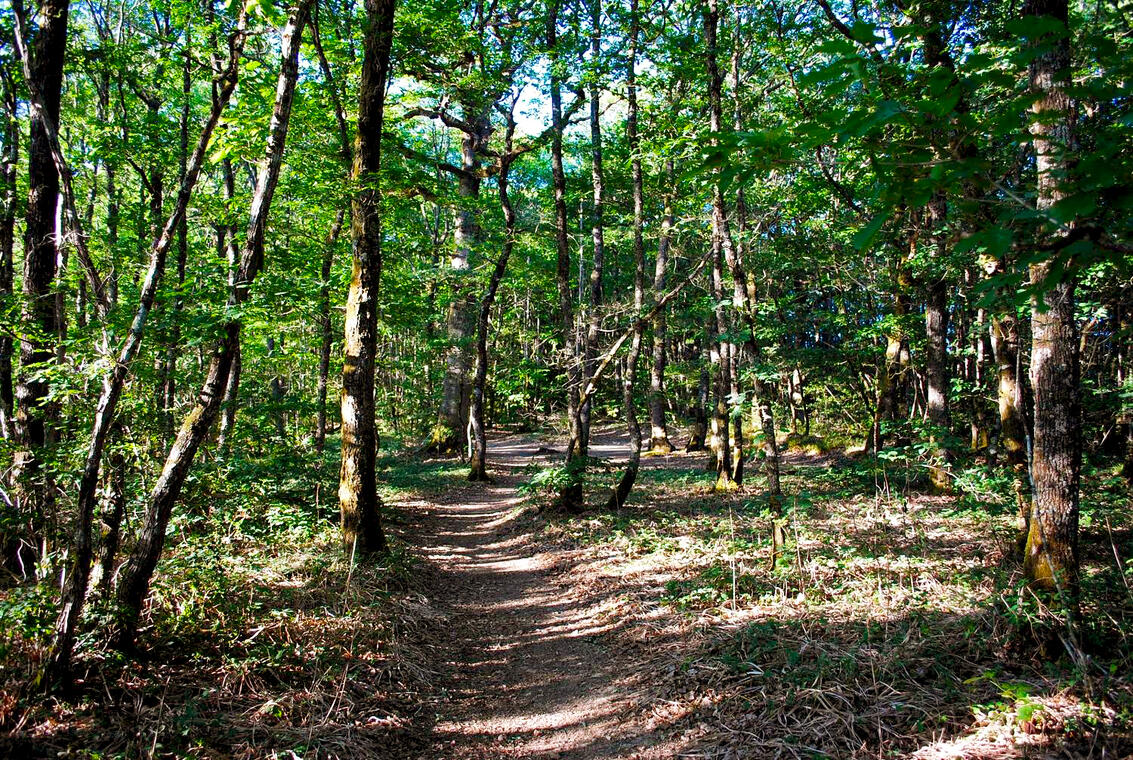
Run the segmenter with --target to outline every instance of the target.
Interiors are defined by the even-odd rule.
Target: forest
[[[1133,1],[1108,0],[3,0],[0,16],[0,755],[15,758],[987,758],[1131,758],[1133,753],[1133,311]]]

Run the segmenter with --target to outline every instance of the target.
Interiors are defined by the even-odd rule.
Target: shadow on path
[[[521,503],[516,488],[530,462],[557,459],[540,441],[510,436],[490,443],[489,458],[497,483],[459,488],[424,509],[416,542],[435,573],[434,602],[449,616],[435,664],[441,675],[433,744],[423,758],[672,758],[677,750],[649,732],[634,688],[642,679],[641,664],[617,660],[593,638],[618,625],[601,611],[601,599],[581,598],[570,582],[570,554],[542,553],[516,518]]]

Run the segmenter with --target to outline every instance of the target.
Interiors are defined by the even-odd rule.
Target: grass
[[[174,521],[142,625],[143,657],[132,660],[109,648],[97,633],[112,611],[97,601],[91,605],[88,628],[80,644],[80,680],[66,697],[44,701],[23,688],[43,654],[44,635],[54,617],[55,592],[46,583],[0,591],[0,755],[15,757],[77,756],[107,758],[160,757],[372,757],[409,752],[418,745],[431,717],[422,711],[418,695],[429,679],[420,635],[434,616],[416,591],[415,566],[404,544],[392,536],[393,552],[379,564],[352,565],[342,556],[335,511],[324,503],[337,473],[331,451],[323,465],[235,459],[198,472]],[[408,484],[418,476],[406,470],[401,477]]]
[[[642,684],[652,727],[679,734],[707,757],[1013,757],[1022,754],[1125,755],[1133,751],[1133,527],[1128,488],[1104,462],[1087,467],[1082,509],[1083,617],[1067,648],[1064,622],[1023,587],[1013,553],[1015,530],[1010,481],[998,469],[977,461],[957,464],[955,496],[929,496],[914,463],[794,451],[784,460],[784,551],[771,557],[771,519],[758,466],[751,465],[745,487],[726,496],[711,491],[711,478],[686,458],[643,469],[629,506],[611,514],[596,508],[577,518],[535,511],[525,517],[548,549],[567,547],[579,593],[600,596],[611,626],[603,641],[613,652],[636,647],[649,672]],[[54,618],[55,590],[47,581],[0,591],[0,754],[16,757],[362,757],[411,755],[424,745],[432,719],[430,644],[445,636],[408,547],[396,534],[409,520],[392,507],[387,513],[394,551],[383,564],[352,566],[340,553],[333,498],[337,453],[330,449],[322,462],[290,452],[263,459],[237,457],[200,467],[185,490],[144,618],[144,658],[129,660],[106,646],[90,623],[80,645],[81,679],[73,693],[54,700],[39,700],[24,689]],[[386,504],[421,502],[466,484],[464,464],[387,456],[380,463]],[[593,468],[591,484],[618,476],[613,465]],[[530,498],[549,498],[553,487],[535,484]],[[112,613],[96,601],[89,623]],[[589,488],[595,508],[605,501],[604,489]]]
[[[745,488],[727,496],[711,492],[707,473],[678,467],[645,469],[629,505],[618,513],[554,517],[543,530],[546,540],[580,549],[598,565],[626,620],[610,641],[647,640],[658,654],[657,668],[673,675],[649,700],[668,704],[662,721],[692,737],[704,756],[867,757],[1011,757],[1027,752],[1085,754],[1105,748],[1111,757],[1133,752],[1133,592],[1133,524],[1127,488],[1104,469],[1088,469],[1083,494],[1083,619],[1070,648],[1077,657],[1057,657],[1062,620],[1024,588],[1013,550],[1016,530],[1010,479],[994,467],[973,461],[957,467],[955,496],[935,496],[921,490],[924,479],[912,463],[799,452],[788,455],[784,472],[786,545],[773,565],[763,479],[752,465]]]

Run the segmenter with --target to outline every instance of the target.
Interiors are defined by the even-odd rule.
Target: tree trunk
[[[17,182],[19,158],[20,127],[17,111],[17,100],[14,85],[8,77],[3,77],[4,88],[2,93],[3,123],[1,137],[4,152],[0,156],[0,309],[9,310],[14,292],[14,252]],[[4,331],[0,333],[0,437],[8,441],[13,437],[12,418],[14,407],[12,356],[14,345],[13,337]]]
[[[239,405],[239,389],[242,367],[242,352],[238,346],[225,388],[218,434],[217,447],[219,453],[227,454],[235,427],[235,420]],[[231,298],[235,291],[240,252],[237,243],[235,224],[225,224],[218,228],[218,248],[222,249],[228,264],[228,285]],[[230,205],[235,195],[235,179],[231,159],[225,158],[222,164],[225,199]]]
[[[101,511],[101,531],[102,539],[100,543],[97,562],[93,569],[89,584],[95,588],[97,593],[103,595],[107,594],[111,587],[114,565],[120,545],[121,525],[125,509],[126,493],[125,489],[126,465],[125,458],[120,448],[111,444],[108,459],[108,470]],[[113,432],[113,436],[117,437],[120,432]]]
[[[317,413],[315,437],[316,450],[320,453],[324,451],[327,428],[327,401],[331,352],[333,344],[333,325],[330,292],[330,280],[335,250],[345,219],[346,209],[339,209],[324,244],[324,251],[321,268],[321,280],[319,298],[319,319],[321,334],[317,388]],[[322,45],[319,23],[318,8],[316,4],[312,27],[312,40],[327,88],[330,94],[339,134],[339,148],[346,172],[350,171],[353,161],[353,154],[345,110],[331,67]]]
[[[877,401],[873,425],[866,446],[866,451],[879,452],[890,438],[903,445],[905,438],[892,428],[904,420],[907,413],[909,386],[909,348],[903,320],[909,311],[908,289],[911,283],[904,258],[900,258],[895,265],[893,304],[894,324],[885,336],[886,348],[877,383]]]
[[[505,151],[499,162],[497,181],[498,194],[505,223],[505,236],[503,249],[494,266],[487,289],[481,301],[477,323],[476,346],[476,361],[471,400],[470,421],[472,436],[472,449],[468,480],[473,481],[489,481],[486,464],[486,450],[485,397],[489,358],[487,343],[491,310],[513,249],[517,232],[517,217],[508,194],[508,177],[511,165],[514,159],[512,141],[515,129],[514,112],[515,100],[508,117]]]
[[[926,356],[926,389],[928,421],[932,427],[930,439],[933,460],[929,466],[930,481],[936,491],[948,494],[952,489],[950,466],[953,455],[943,439],[949,435],[951,422],[948,400],[950,379],[948,363],[947,338],[949,321],[948,298],[949,292],[947,280],[940,278],[930,284],[925,306],[925,318],[927,345]]]
[[[1013,479],[1013,489],[1019,521],[1018,547],[1019,557],[1023,556],[1029,524],[1031,505],[1028,466],[1027,437],[1024,409],[1024,387],[1025,375],[1019,371],[1020,347],[1017,321],[1013,313],[1006,311],[991,317],[991,341],[997,367],[997,393],[1001,441]]]
[[[1031,319],[1032,329],[1031,375],[1034,398],[1034,431],[1032,473],[1035,490],[1024,563],[1025,575],[1035,588],[1058,593],[1069,614],[1076,613],[1079,581],[1078,531],[1081,454],[1081,406],[1079,382],[1079,345],[1075,315],[1075,283],[1072,273],[1059,280],[1051,277],[1052,262],[1048,259],[1030,266],[1030,279],[1039,294],[1034,297]],[[1073,136],[1072,104],[1067,91],[1071,82],[1071,63],[1069,32],[1048,43],[1030,66],[1030,82],[1035,99],[1030,126],[1036,164],[1038,212],[1045,213],[1068,194],[1066,176],[1072,164]],[[1024,16],[1051,18],[1065,28],[1068,22],[1067,0],[1028,0],[1024,7]],[[1062,231],[1044,236],[1056,242]]]
[[[144,521],[137,544],[122,571],[117,597],[120,613],[115,643],[122,649],[133,649],[142,605],[148,594],[150,582],[163,548],[168,522],[197,450],[207,435],[220,409],[234,359],[239,349],[241,322],[235,318],[225,325],[223,338],[214,346],[208,372],[194,408],[185,417],[173,445],[168,453],[162,473],[151,492]],[[259,171],[250,209],[249,221],[234,290],[228,304],[234,311],[247,300],[251,285],[263,266],[266,224],[282,161],[298,70],[298,58],[302,32],[312,0],[302,0],[289,19],[283,31],[281,46],[281,66],[267,140],[266,158]]]
[[[321,332],[317,386],[317,414],[315,436],[315,448],[320,453],[324,451],[327,426],[327,401],[331,352],[333,343],[333,325],[330,294],[330,278],[334,252],[345,218],[345,210],[340,208],[324,244],[324,250],[321,268],[321,280],[319,296],[319,325]]]
[[[590,76],[589,98],[592,165],[592,220],[591,233],[593,248],[593,258],[589,281],[587,312],[587,325],[582,345],[582,388],[588,387],[594,374],[601,323],[600,310],[603,298],[603,277],[605,257],[603,147],[600,114],[601,83],[599,74],[601,50],[601,0],[589,0],[591,16],[591,63],[594,69]],[[588,398],[579,408],[579,438],[576,444],[581,457],[587,457],[589,443],[593,400]]]
[[[458,187],[461,203],[457,210],[454,234],[455,244],[450,266],[454,281],[454,294],[448,310],[447,323],[449,346],[446,352],[446,369],[442,387],[442,404],[429,449],[440,453],[454,454],[462,450],[469,418],[472,383],[472,352],[469,344],[476,320],[476,303],[470,289],[469,277],[472,256],[481,243],[483,235],[479,220],[479,203],[481,184],[481,158],[488,145],[491,127],[487,114],[470,105],[465,114],[472,131],[461,133],[462,171],[458,176]]]
[[[627,358],[623,381],[623,403],[631,449],[629,461],[607,504],[607,509],[620,509],[628,500],[638,473],[642,448],[642,432],[636,413],[634,392],[638,363],[641,353],[645,323],[640,318],[644,303],[645,260],[643,235],[644,221],[644,200],[643,177],[638,129],[638,108],[636,78],[636,70],[640,22],[639,11],[639,0],[630,0],[631,23],[627,67],[627,94],[628,98],[627,141],[631,154],[631,166],[634,212],[633,229],[634,277],[634,311],[636,320],[629,354]]]
[[[707,366],[710,362],[704,361],[698,377],[696,400],[692,407],[693,425],[685,451],[701,451],[706,448],[709,426],[706,410],[709,404],[710,388],[710,379]],[[710,359],[706,354],[705,359]]]
[[[360,189],[352,203],[352,278],[347,300],[341,404],[342,424],[342,459],[339,494],[343,549],[348,557],[386,552],[387,546],[380,515],[381,504],[376,478],[377,435],[374,402],[374,377],[377,342],[377,302],[382,262],[379,178],[381,162],[381,138],[387,82],[389,78],[395,0],[365,0],[369,27],[365,38],[359,99],[359,118],[355,150],[354,181]]]
[[[153,305],[175,229],[186,210],[201,168],[212,133],[235,88],[240,54],[245,40],[245,16],[242,12],[229,44],[230,56],[226,70],[221,75],[221,96],[215,102],[199,138],[177,198],[175,208],[152,247],[147,271],[132,324],[109,373],[104,379],[77,493],[78,519],[72,550],[72,560],[63,592],[60,612],[56,622],[51,652],[40,680],[46,687],[69,678],[72,652],[83,605],[87,592],[93,547],[91,533],[102,454],[115,417],[116,409],[132,363],[141,348],[147,318]]]
[[[59,250],[57,246],[56,209],[59,198],[60,182],[43,116],[32,113],[28,157],[28,196],[25,220],[23,288],[24,302],[21,314],[20,370],[15,391],[14,439],[17,446],[13,459],[13,489],[22,525],[22,535],[8,536],[4,542],[4,560],[19,569],[34,565],[44,520],[50,507],[53,490],[49,474],[41,466],[41,451],[53,434],[55,414],[48,403],[49,381],[37,370],[56,359],[56,342],[62,319],[57,307],[54,287]],[[69,0],[43,0],[39,7],[38,30],[32,42],[29,65],[31,76],[42,95],[46,118],[57,125],[60,110],[69,10]]]
[[[733,308],[737,297],[744,298],[740,291],[746,288],[735,276],[738,269],[720,183],[718,177],[713,185],[712,246],[713,250],[712,279],[713,297],[716,303],[715,326],[717,346],[716,361],[716,404],[713,424],[716,447],[717,490],[726,490],[735,486],[730,435],[732,427],[729,400],[737,390],[733,381],[733,370],[736,366],[738,346],[729,341],[730,321],[723,302],[724,295],[723,265],[725,256],[733,275]],[[717,0],[708,0],[704,21],[711,131],[718,135],[722,128],[722,76],[718,65],[717,36],[720,13]],[[742,459],[742,433],[736,440],[736,454]],[[716,145],[719,141],[713,136],[709,144]]]
[[[177,363],[179,359],[181,336],[180,317],[184,307],[184,290],[188,251],[188,229],[187,216],[182,215],[177,231],[177,253],[176,264],[177,284],[172,306],[173,310],[170,333],[164,364],[165,371],[161,409],[171,422],[176,404]],[[182,71],[182,103],[179,138],[179,167],[178,182],[183,185],[189,156],[189,122],[191,117],[192,53],[187,47],[184,51],[185,61]]]
[[[668,454],[673,448],[668,436],[666,420],[666,400],[664,388],[664,379],[667,361],[666,351],[667,317],[665,311],[659,311],[653,322],[651,387],[649,399],[651,428],[650,451],[659,454]],[[653,285],[655,294],[664,291],[674,222],[673,195],[676,184],[674,159],[670,156],[665,160],[665,173],[667,190],[664,194],[664,206]]]
[[[738,314],[744,318],[749,333],[745,343],[746,352],[754,359],[758,358],[760,350],[756,337],[755,305],[757,292],[754,282],[744,270],[743,257],[747,236],[747,210],[745,194],[742,185],[738,188],[735,213],[740,237],[739,245],[732,245],[721,194],[719,206],[725,232],[725,254],[732,253],[728,261],[733,278],[733,304]],[[772,403],[773,388],[769,388],[756,371],[754,382],[754,394],[753,403],[763,443],[764,468],[768,483],[769,506],[773,514],[778,515],[781,509],[780,461]],[[742,130],[740,63],[741,45],[736,41],[731,61],[734,100],[733,117],[733,128],[738,132]],[[734,475],[737,485],[743,480],[742,417],[737,415],[734,423],[736,445]],[[733,395],[738,399],[741,395],[737,368],[736,376],[733,380]],[[776,528],[775,537],[780,534]]]
[[[551,0],[547,20],[547,42],[550,61],[550,95],[552,114],[552,181],[555,215],[556,259],[556,282],[559,298],[559,317],[561,329],[562,350],[567,364],[567,413],[570,440],[565,462],[571,480],[559,493],[558,504],[569,512],[578,512],[583,508],[582,480],[585,466],[585,458],[576,447],[582,436],[579,426],[579,405],[581,370],[579,363],[568,358],[574,338],[573,295],[570,280],[570,256],[566,200],[566,182],[563,161],[563,132],[565,127],[562,103],[562,76],[559,66],[560,52],[557,46],[557,29],[560,0]]]

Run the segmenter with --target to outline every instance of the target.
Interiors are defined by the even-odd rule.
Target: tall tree
[[[513,98],[508,110],[503,154],[498,158],[497,189],[505,224],[503,245],[490,276],[488,286],[481,300],[477,321],[476,338],[475,370],[473,380],[470,422],[472,437],[472,452],[469,476],[469,481],[485,481],[489,479],[486,462],[487,452],[487,437],[485,419],[485,401],[489,360],[488,347],[488,336],[491,311],[514,248],[517,231],[517,216],[509,194],[509,178],[511,167],[518,155],[514,149],[514,136],[517,125],[514,116],[519,96]]]
[[[1024,561],[1026,576],[1039,589],[1061,592],[1069,609],[1076,608],[1079,583],[1078,533],[1082,436],[1078,326],[1075,311],[1075,279],[1072,272],[1060,272],[1049,257],[1030,266],[1030,281],[1037,291],[1032,308],[1031,382],[1034,394],[1034,437],[1032,472],[1035,490]],[[1074,113],[1069,91],[1071,83],[1071,55],[1067,0],[1028,0],[1024,6],[1024,18],[1034,23],[1053,23],[1054,32],[1046,34],[1030,67],[1030,82],[1034,99],[1029,127],[1034,150],[1037,185],[1036,206],[1041,214],[1050,215],[1055,206],[1069,195],[1074,146]],[[1042,230],[1039,246],[1058,252],[1068,230],[1050,223]]]
[[[368,27],[364,44],[359,100],[358,130],[354,153],[354,180],[359,189],[352,204],[352,275],[346,311],[343,383],[341,402],[342,424],[342,458],[339,493],[343,547],[348,556],[364,555],[386,551],[386,541],[380,519],[381,504],[376,481],[376,427],[374,401],[374,369],[377,346],[377,305],[382,263],[380,187],[381,141],[387,83],[390,75],[390,52],[393,38],[395,0],[366,0]]]
[[[0,131],[3,152],[0,156],[0,313],[7,315],[15,308],[12,299],[14,293],[14,259],[15,223],[17,211],[17,180],[19,157],[20,125],[17,110],[17,99],[14,79],[5,66],[0,69],[0,107],[2,111]],[[14,408],[13,381],[13,337],[5,332],[0,335],[0,438],[9,439],[12,435],[12,416]]]
[[[215,99],[187,168],[174,210],[152,245],[148,267],[130,329],[117,354],[117,359],[103,381],[77,492],[78,516],[72,550],[72,564],[62,595],[61,609],[55,625],[51,655],[41,676],[47,686],[69,678],[72,651],[87,590],[93,550],[92,527],[102,460],[131,364],[141,349],[146,323],[155,298],[175,232],[185,214],[204,160],[211,136],[236,86],[239,60],[246,36],[246,16],[242,12],[230,37],[228,65],[218,77],[222,95]]]
[[[563,134],[566,121],[563,108],[562,91],[566,68],[562,59],[558,31],[560,0],[550,0],[546,23],[546,41],[550,63],[550,91],[552,130],[551,155],[552,183],[555,223],[556,263],[556,282],[559,299],[558,308],[561,348],[567,365],[566,376],[567,414],[569,429],[569,440],[566,458],[568,481],[560,491],[557,503],[568,511],[577,512],[583,508],[583,490],[582,479],[586,455],[578,448],[583,434],[580,428],[581,369],[578,363],[567,358],[574,342],[573,290],[571,284],[570,248],[566,202],[566,179],[563,156]]]
[[[142,604],[148,595],[153,574],[164,547],[166,529],[196,453],[218,415],[234,359],[239,350],[242,322],[237,316],[224,323],[221,337],[212,348],[209,366],[195,405],[185,417],[166,458],[162,472],[151,491],[137,543],[122,571],[117,594],[120,615],[116,637],[118,646],[126,649],[134,647]],[[302,32],[313,0],[302,0],[293,10],[282,31],[280,72],[277,79],[274,103],[268,129],[266,155],[259,169],[250,208],[249,220],[233,291],[228,298],[232,313],[249,298],[251,285],[264,266],[264,244],[268,218],[283,158],[298,72],[298,63]]]
[[[43,465],[44,448],[52,435],[54,414],[48,402],[50,387],[46,366],[54,361],[64,318],[57,306],[55,287],[60,251],[56,226],[56,210],[59,199],[60,181],[45,120],[57,125],[60,111],[69,14],[69,0],[43,0],[36,15],[37,26],[28,54],[27,69],[41,96],[43,110],[32,113],[28,154],[28,193],[24,238],[22,333],[20,337],[20,369],[15,390],[14,437],[20,449],[14,461],[13,481],[26,532],[20,536],[8,536],[4,542],[5,560],[28,567],[36,553],[43,517],[50,504],[52,488]]]
[[[630,457],[622,476],[612,493],[607,506],[616,510],[625,504],[637,478],[642,449],[642,432],[636,411],[635,388],[638,361],[641,355],[645,322],[641,313],[644,307],[645,273],[644,230],[644,184],[638,125],[637,61],[640,32],[639,0],[630,0],[630,21],[626,75],[628,109],[626,123],[627,142],[631,155],[631,168],[633,203],[634,321],[632,342],[623,373],[623,404],[630,441]]]

